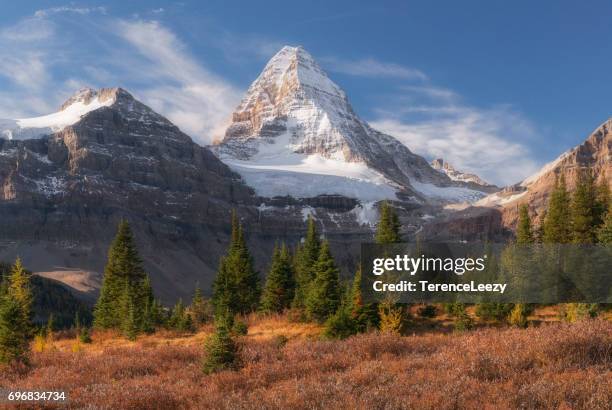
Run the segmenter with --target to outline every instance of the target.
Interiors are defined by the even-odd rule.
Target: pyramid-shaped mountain
[[[434,170],[424,158],[411,152],[407,147],[394,138],[373,129],[355,113],[344,91],[329,78],[309,53],[302,48],[285,46],[268,63],[261,74],[249,88],[243,100],[233,113],[232,121],[222,141],[214,148],[220,158],[236,171],[262,196],[277,196],[312,197],[323,194],[337,194],[368,201],[387,199],[402,199],[422,202],[430,200],[469,201],[483,196],[481,192]]]

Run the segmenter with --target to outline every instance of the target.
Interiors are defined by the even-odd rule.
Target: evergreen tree
[[[603,224],[607,215],[608,210],[611,204],[610,199],[610,193],[608,181],[604,175],[596,189],[596,197],[594,213],[594,225],[598,228]]]
[[[228,266],[228,257],[224,256],[220,260],[216,276],[212,286],[213,289],[212,300],[215,315],[228,311],[236,311],[234,295],[236,294],[236,284],[234,279]],[[230,244],[230,250],[227,252],[232,252]]]
[[[167,316],[166,312],[160,302],[156,300],[154,300],[151,306],[149,314],[150,316],[150,321],[153,327],[157,327],[166,325],[167,320]]]
[[[51,343],[53,342],[53,334],[55,326],[53,313],[51,313],[48,318],[47,323],[45,330],[46,337],[48,342]],[[78,310],[77,313],[78,315]]]
[[[257,306],[259,300],[260,290],[259,278],[245,240],[243,231],[234,212],[232,216],[232,239],[226,256],[221,259],[220,266],[213,285],[213,302],[216,312],[228,310],[233,313],[245,314],[254,310]]]
[[[362,270],[360,265],[354,278],[350,294],[350,315],[355,322],[358,332],[363,332],[371,328],[378,327],[379,322],[378,309],[374,303],[364,303],[361,290],[361,286]]]
[[[187,311],[181,299],[179,300],[172,310],[172,313],[168,323],[170,327],[176,330],[183,332],[190,332],[195,330],[192,317]]]
[[[595,226],[596,190],[593,177],[590,171],[580,172],[577,182],[575,191],[572,198],[571,207],[571,216],[572,242],[582,244],[589,244],[594,242],[596,234]]]
[[[9,275],[7,292],[12,295],[19,304],[20,305],[21,317],[20,319],[25,331],[29,332],[33,332],[33,328],[31,323],[32,319],[32,313],[31,308],[33,299],[32,296],[30,284],[30,275],[23,266],[20,258],[17,258],[11,270]]]
[[[318,259],[321,246],[321,242],[317,231],[315,221],[309,214],[307,224],[307,232],[303,243],[297,248],[295,256],[295,268],[296,286],[294,299],[292,305],[296,308],[303,308],[305,305],[305,300],[309,290],[309,287],[315,276],[315,265]]]
[[[152,291],[148,277],[145,272],[130,228],[127,221],[122,220],[119,225],[117,233],[109,250],[107,263],[105,267],[103,282],[99,298],[96,304],[94,312],[94,326],[101,328],[119,328],[124,327],[124,322],[130,313],[131,305],[133,305],[134,324],[139,331],[141,329],[147,303],[151,304]]]
[[[289,307],[294,298],[294,279],[293,268],[291,264],[291,258],[288,249],[284,243],[279,247],[275,245],[270,270],[267,276],[261,299],[260,310],[269,313],[280,313],[285,309]]]
[[[132,299],[127,299],[128,303],[127,314],[124,319],[122,325],[122,329],[123,333],[127,339],[132,341],[136,339],[139,329],[136,317],[136,309]]]
[[[7,292],[0,301],[0,363],[6,364],[16,362],[27,363],[28,359],[30,336],[30,332],[23,327],[22,318],[23,312],[19,300],[13,295]]]
[[[399,218],[396,213],[388,203],[387,201],[383,201],[380,207],[380,217],[375,238],[375,242],[381,244],[397,243],[401,242]]]
[[[230,266],[235,269],[237,297],[237,307],[236,312],[240,314],[245,314],[256,310],[259,302],[261,290],[260,282],[258,273],[254,267],[254,262],[246,244],[242,227],[240,226],[238,240],[238,248],[236,252],[230,260]]]
[[[13,266],[11,270],[6,284],[0,292],[0,363],[20,362],[27,363],[29,350],[29,342],[34,336],[31,307],[32,303],[32,297],[30,285],[30,275],[25,270],[19,257]]]
[[[335,313],[340,304],[340,288],[338,276],[338,270],[331,254],[328,241],[324,241],[322,244],[319,257],[315,267],[315,277],[310,286],[305,303],[306,311],[307,315],[312,319],[321,322],[325,321],[328,317]]]
[[[349,309],[343,305],[331,316],[326,320],[323,335],[325,338],[332,339],[344,339],[350,336],[358,333],[358,326],[355,319],[351,315]]]
[[[401,242],[399,218],[387,201],[383,201],[380,207],[380,217],[375,238],[375,242],[379,244],[391,244]],[[403,306],[387,296],[386,299],[377,306],[379,321],[379,327],[381,331],[386,332],[400,334],[406,321],[406,316]]]
[[[198,284],[196,286],[190,307],[190,312],[196,325],[201,325],[210,321],[212,317],[212,312],[208,301],[203,298],[201,290]]]
[[[522,204],[519,209],[519,216],[516,237],[516,244],[522,245],[534,243],[534,238],[531,225],[531,220],[529,215],[528,206],[527,204]]]
[[[569,224],[570,219],[569,196],[566,186],[564,174],[556,179],[554,190],[551,195],[543,225],[543,243],[569,243],[571,240],[571,232]]]
[[[612,244],[612,205],[610,205],[607,213],[602,225],[598,228],[598,242],[604,244]]]
[[[209,374],[224,370],[235,369],[237,366],[237,353],[238,349],[236,344],[232,338],[230,333],[233,323],[229,315],[220,314],[216,319],[215,333],[208,338],[205,345],[205,354],[202,369],[205,374]]]

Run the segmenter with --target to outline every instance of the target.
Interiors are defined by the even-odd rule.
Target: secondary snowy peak
[[[0,137],[10,140],[15,140],[36,139],[60,131],[66,127],[75,123],[80,120],[82,116],[92,111],[102,107],[109,106],[115,101],[116,95],[116,89],[104,89],[97,91],[87,88],[80,90],[67,100],[60,108],[60,110],[54,113],[38,117],[14,119],[0,119]]]
[[[373,129],[356,115],[343,90],[330,79],[309,53],[302,48],[285,46],[268,63],[262,72],[249,88],[244,98],[235,111],[224,138],[214,149],[220,158],[241,174],[247,182],[261,195],[287,195],[303,197],[325,194],[339,194],[367,200],[394,198],[397,192],[421,200],[433,197],[437,200],[447,200],[450,195],[444,189],[451,188],[454,196],[457,188],[465,189],[461,198],[472,197],[473,192],[461,183],[452,181],[445,175],[434,170],[425,159],[413,153],[396,139]],[[474,196],[483,196],[478,191]]]
[[[11,140],[19,140],[38,139],[60,131],[79,122],[87,114],[104,107],[112,107],[122,111],[126,119],[147,122],[153,121],[170,125],[169,121],[153,111],[145,105],[134,99],[132,95],[121,88],[104,88],[97,90],[89,88],[83,88],[66,100],[57,112],[39,117],[12,119],[0,119],[0,138]]]
[[[468,173],[463,172],[455,169],[452,165],[440,158],[435,159],[431,162],[431,166],[435,169],[447,175],[451,180],[469,183],[473,183],[485,187],[492,187],[493,185],[485,181],[476,174]]]

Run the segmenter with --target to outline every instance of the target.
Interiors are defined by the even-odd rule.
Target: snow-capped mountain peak
[[[257,91],[258,86],[274,84],[277,88],[269,91],[276,91],[276,95],[281,92],[284,85],[292,86],[296,88],[307,87],[333,95],[340,98],[346,99],[344,92],[334,83],[329,78],[310,54],[301,46],[294,47],[290,46],[285,46],[272,58],[266,66],[261,74],[247,94],[252,95],[251,91]]]
[[[334,157],[339,156],[349,160],[353,159],[354,151],[347,127],[362,126],[350,106],[343,90],[332,82],[310,54],[301,47],[285,46],[269,61],[260,75],[249,88],[244,98],[233,114],[233,123],[227,130],[220,152],[236,159],[248,159],[259,151],[261,144],[273,143],[273,138],[287,131],[291,134],[291,152],[318,153],[326,157]]]
[[[0,119],[0,137],[9,140],[13,140],[36,139],[52,133],[60,131],[66,127],[75,123],[80,120],[82,116],[92,111],[102,107],[109,106],[115,101],[116,96],[116,92],[108,92],[112,89],[104,89],[97,91],[89,88],[85,88],[80,90],[68,99],[60,108],[60,110],[54,113],[37,117],[14,119]]]
[[[62,130],[77,123],[86,115],[104,107],[112,107],[122,112],[125,119],[131,121],[138,121],[145,124],[154,122],[174,127],[167,119],[156,113],[147,106],[137,100],[129,93],[121,88],[102,88],[97,90],[90,88],[84,88],[78,91],[65,101],[57,112],[37,117],[13,119],[0,119],[0,138],[11,140],[18,140],[39,139]]]
[[[344,91],[330,79],[310,54],[301,47],[286,46],[274,55],[247,91],[245,96],[233,114],[232,121],[222,142],[213,148],[220,158],[241,174],[249,185],[253,186],[260,195],[288,195],[300,197],[316,196],[322,194],[338,194],[368,200],[395,198],[400,191],[407,197],[423,199],[434,196],[446,200],[447,187],[454,198],[460,190],[461,200],[482,196],[479,192],[468,189],[431,168],[425,159],[415,154],[394,138],[374,130],[354,112]]]

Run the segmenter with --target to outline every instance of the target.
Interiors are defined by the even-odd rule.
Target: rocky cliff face
[[[453,181],[448,176],[433,169],[425,159],[415,154],[394,138],[373,129],[354,112],[344,91],[327,76],[309,53],[302,48],[287,46],[280,50],[268,63],[261,74],[249,88],[244,98],[233,114],[233,120],[222,141],[215,149],[221,159],[242,175],[257,192],[268,196],[272,193],[306,197],[322,194],[338,194],[368,201],[390,198],[422,203],[434,201],[473,200],[483,196],[481,187],[474,184],[470,188],[462,181]]]
[[[20,254],[31,269],[38,271],[52,271],[65,268],[101,272],[109,243],[119,218],[128,218],[132,223],[142,247],[146,263],[162,296],[168,298],[191,287],[196,275],[210,274],[222,249],[229,208],[255,204],[253,192],[207,149],[199,146],[166,119],[135,99],[123,89],[104,89],[99,91],[87,90],[80,92],[64,104],[62,111],[88,100],[99,99],[109,102],[88,112],[77,121],[49,135],[40,134],[30,139],[0,139],[0,259],[10,259]]]

